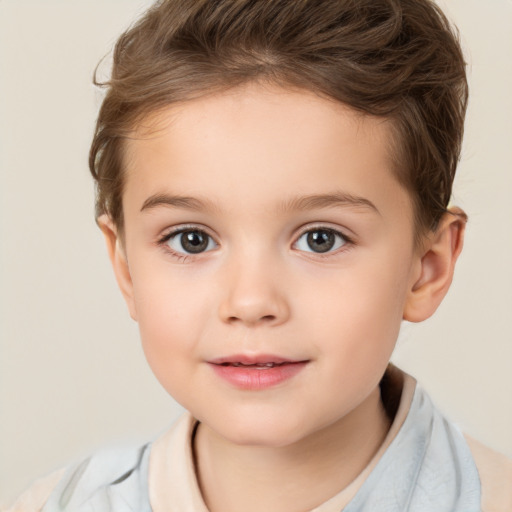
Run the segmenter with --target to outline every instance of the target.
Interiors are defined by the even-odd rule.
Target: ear
[[[420,322],[430,317],[436,310],[445,296],[451,284],[457,259],[462,249],[467,216],[460,208],[452,208],[442,218],[437,228],[426,240],[422,247],[404,308],[403,319],[413,322]]]
[[[110,260],[112,265],[117,282],[129,309],[130,316],[137,322],[136,311],[133,292],[133,286],[128,263],[122,241],[119,236],[117,229],[108,215],[102,214],[97,220],[99,226],[104,235]]]

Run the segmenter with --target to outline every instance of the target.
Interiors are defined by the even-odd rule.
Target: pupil
[[[308,245],[313,251],[321,253],[326,252],[334,247],[335,241],[335,237],[333,233],[329,231],[323,230],[317,230],[309,233],[307,237],[307,241]]]
[[[208,239],[206,235],[198,231],[189,231],[191,232],[186,232],[181,235],[181,244],[185,251],[192,253],[199,253],[203,251],[207,248],[208,243]]]

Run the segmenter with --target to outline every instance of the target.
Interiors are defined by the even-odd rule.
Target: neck
[[[204,499],[210,512],[258,512],[272,510],[292,512],[311,510],[338,493],[351,483],[368,464],[382,443],[390,427],[390,423],[380,399],[380,391],[378,386],[365,401],[343,418],[292,445],[280,447],[242,446],[231,443],[203,424],[199,426],[195,441],[198,479]]]

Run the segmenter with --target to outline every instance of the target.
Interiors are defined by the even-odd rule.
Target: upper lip
[[[277,364],[306,362],[306,360],[294,359],[282,357],[277,355],[267,354],[256,354],[252,355],[242,354],[237,354],[224,357],[215,358],[208,361],[209,363],[219,365],[229,363],[240,363],[246,365],[251,365],[273,363]]]

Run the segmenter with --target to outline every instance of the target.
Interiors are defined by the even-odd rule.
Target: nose
[[[239,324],[252,327],[260,325],[276,326],[284,323],[290,318],[290,307],[283,281],[279,276],[279,271],[275,266],[261,260],[254,261],[232,266],[227,271],[228,276],[220,286],[225,286],[219,308],[219,316],[223,322],[231,324]]]

